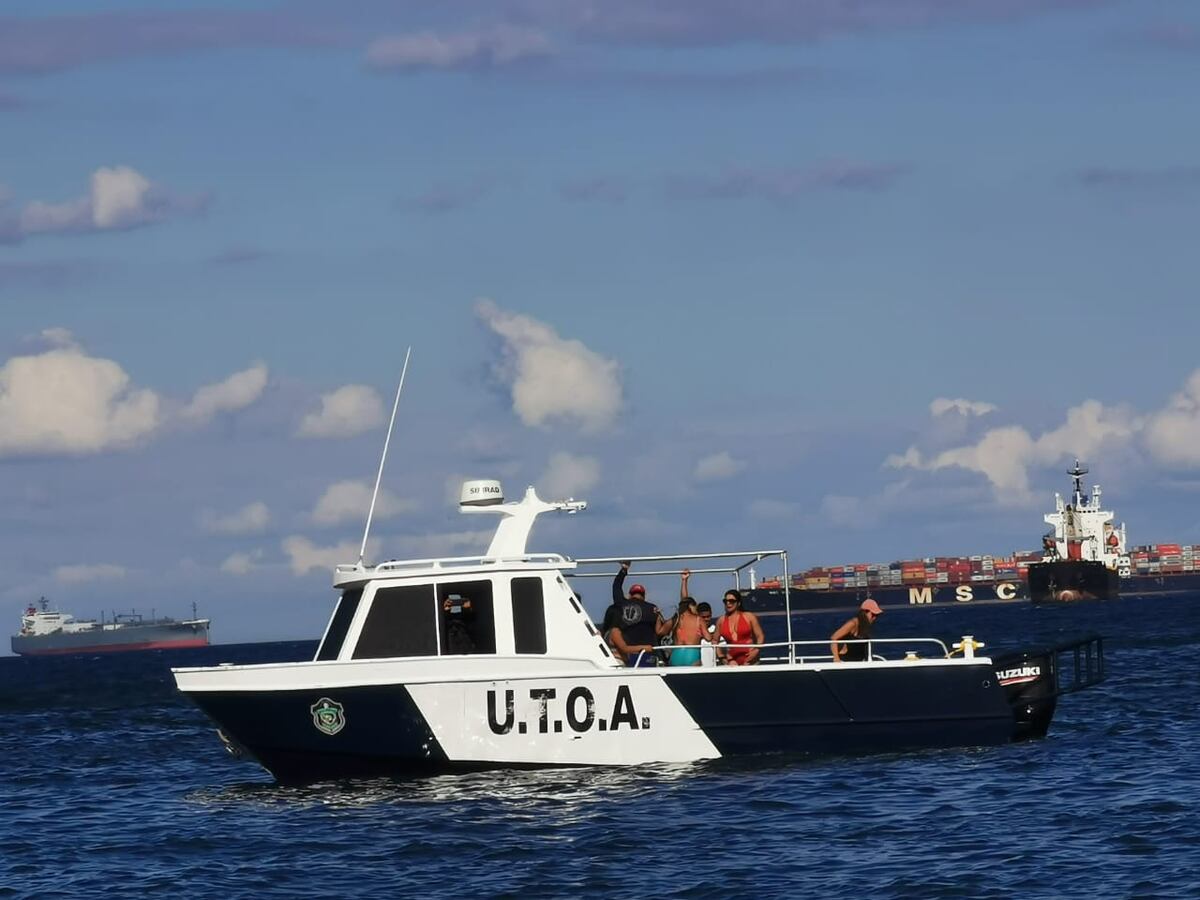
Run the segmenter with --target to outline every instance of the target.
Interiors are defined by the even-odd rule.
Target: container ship
[[[1067,561],[1089,561],[1103,565],[1120,596],[1131,597],[1200,592],[1200,544],[1150,544],[1127,549],[1125,525],[1113,526],[1114,513],[1101,507],[1102,490],[1095,484],[1090,495],[1083,492],[1081,477],[1088,472],[1077,463],[1068,473],[1075,479],[1073,495],[1067,500],[1055,493],[1055,509],[1043,518],[1052,529],[1043,537],[1041,550],[1018,551],[1005,555],[975,555],[967,557],[930,557],[885,563],[858,563],[829,567],[815,567],[790,576],[791,609],[825,610],[855,607],[869,596],[883,607],[982,604],[1030,601],[1030,566],[1034,567],[1035,576]],[[756,581],[747,593],[747,609],[775,612],[784,608],[784,585],[782,576]],[[1035,577],[1034,599],[1043,600],[1040,578]],[[1111,590],[1096,595],[1111,596]]]
[[[48,608],[47,601],[42,597],[39,608],[28,607],[21,619],[21,630],[11,638],[11,649],[17,655],[30,656],[103,653],[156,649],[199,647],[209,645],[209,620],[196,618],[194,604],[192,620],[179,621],[169,618],[144,617],[138,613],[114,614],[110,621],[78,620],[72,615]]]

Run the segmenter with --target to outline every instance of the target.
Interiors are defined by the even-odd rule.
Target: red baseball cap
[[[636,583],[630,587],[629,592],[630,595],[640,594],[644,597],[646,594],[646,590],[644,586],[640,584]]]
[[[882,610],[875,600],[868,598],[861,603],[860,608],[862,611],[874,613],[876,615],[882,615]]]

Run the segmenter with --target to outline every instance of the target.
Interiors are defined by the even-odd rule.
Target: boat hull
[[[1046,734],[1054,704],[1019,714],[1012,689],[1003,686],[990,660],[910,662],[880,662],[816,666],[764,665],[754,668],[613,670],[576,676],[499,679],[492,681],[353,684],[285,689],[219,689],[220,673],[214,679],[177,673],[180,688],[216,723],[231,748],[254,757],[282,783],[377,775],[406,775],[483,768],[676,762],[765,753],[849,753],[999,744]]]
[[[790,593],[792,611],[824,611],[856,608],[868,596],[885,608],[967,606],[978,606],[1030,601],[1030,584],[1026,580],[953,584],[898,586],[893,585],[869,588],[814,590],[793,589]],[[1162,596],[1178,596],[1200,593],[1200,573],[1186,572],[1177,574],[1134,574],[1116,577],[1116,593],[1123,598],[1150,598]],[[784,608],[784,592],[777,588],[767,589],[757,588],[746,592],[747,608],[760,612],[782,612]]]
[[[1119,592],[1122,597],[1139,597],[1168,596],[1195,593],[1200,593],[1200,572],[1185,572],[1181,573],[1157,574],[1133,574],[1119,578]]]
[[[868,596],[885,608],[895,608],[911,606],[956,606],[1022,602],[1030,599],[1026,583],[1015,581],[981,582],[957,584],[897,585],[869,588],[814,590],[793,589],[789,594],[792,611],[810,611],[857,608]],[[746,592],[746,607],[754,611],[784,611],[784,590],[778,588],[766,589],[757,588]]]
[[[11,641],[11,649],[16,654],[24,656],[55,656],[79,654],[113,653],[160,649],[172,649],[207,646],[209,642],[208,625],[176,622],[167,624],[133,625],[109,630],[98,628],[69,633],[58,632],[46,635],[13,635]]]
[[[1057,560],[1050,562],[1036,563],[1029,567],[1028,579],[1030,599],[1035,603],[1046,604],[1051,603],[1062,604],[1093,600],[1110,600],[1119,597],[1119,578],[1116,572],[1100,561],[1070,560]]]

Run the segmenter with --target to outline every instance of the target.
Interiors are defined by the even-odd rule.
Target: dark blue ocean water
[[[175,691],[168,666],[310,658],[311,643],[221,646],[197,650],[58,660],[0,659],[0,897],[179,896],[192,897],[599,896],[1044,897],[1200,897],[1200,659],[1200,597],[1111,602],[1060,610],[1019,605],[891,611],[880,622],[881,636],[975,634],[996,651],[1097,631],[1106,636],[1109,679],[1104,685],[1063,699],[1048,739],[1004,747],[840,758],[772,758],[639,768],[509,772],[280,788],[253,764],[226,756],[206,719]],[[796,636],[825,637],[843,616],[815,615],[796,618]]]

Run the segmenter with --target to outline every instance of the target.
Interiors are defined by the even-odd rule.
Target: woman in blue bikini
[[[699,666],[701,661],[700,645],[706,634],[703,623],[698,614],[696,602],[688,593],[688,582],[691,571],[685,568],[681,574],[680,601],[679,610],[675,617],[674,626],[672,631],[674,640],[669,662],[669,666]]]

